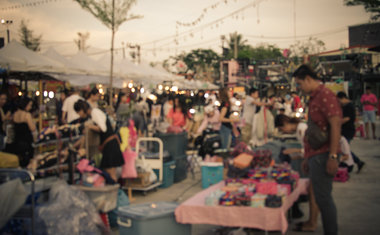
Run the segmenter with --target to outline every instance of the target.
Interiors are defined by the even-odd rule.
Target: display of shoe
[[[357,164],[358,168],[357,173],[360,173],[361,169],[364,167],[365,163],[365,162],[362,161]]]

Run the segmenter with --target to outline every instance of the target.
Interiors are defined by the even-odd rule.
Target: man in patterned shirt
[[[308,118],[318,126],[322,130],[328,132],[329,140],[317,149],[313,149],[311,144],[307,140],[306,136],[304,142],[305,149],[303,167],[304,171],[309,173],[310,179],[314,190],[314,194],[316,201],[321,213],[324,232],[325,235],[336,235],[338,230],[337,219],[337,211],[332,196],[332,187],[333,179],[338,168],[338,155],[342,113],[340,105],[334,93],[320,82],[315,72],[308,65],[302,65],[293,73],[296,83],[302,91],[310,95]]]

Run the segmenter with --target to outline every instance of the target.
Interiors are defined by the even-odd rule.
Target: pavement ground
[[[338,213],[339,234],[346,235],[373,235],[380,234],[380,140],[367,140],[360,138],[356,138],[351,142],[352,151],[356,153],[359,158],[366,163],[360,174],[356,173],[357,168],[356,164],[353,171],[350,175],[350,180],[344,183],[334,182],[333,187],[333,196],[337,207]],[[189,172],[187,179],[175,184],[168,188],[149,192],[145,196],[140,192],[133,192],[133,198],[135,199],[131,204],[137,204],[149,202],[168,201],[174,201],[180,203],[202,190],[201,183],[201,175],[199,170],[193,177]],[[293,221],[289,224],[288,235],[309,234],[323,234],[322,226],[320,216],[317,229],[314,233],[306,232],[298,232],[292,231],[294,224],[300,221],[304,221],[308,219],[308,202],[299,204],[304,213],[304,217]],[[192,235],[201,235],[216,234],[222,227],[211,225],[192,225]],[[264,231],[256,230],[250,230],[249,234],[261,235],[266,233]],[[380,123],[378,120],[377,125],[377,136],[380,137]],[[279,232],[268,232],[273,235],[282,234]]]

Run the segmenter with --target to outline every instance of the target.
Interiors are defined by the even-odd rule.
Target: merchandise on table
[[[46,128],[44,128],[38,136],[38,139],[37,144],[38,144],[58,139],[59,138],[67,138],[77,136],[79,136],[81,132],[82,132],[84,128],[84,124],[65,124],[67,125],[58,126],[54,126]]]
[[[259,194],[255,194],[255,195],[251,197],[251,207],[260,208],[265,207],[265,201],[267,197],[266,195]]]
[[[282,205],[283,200],[281,196],[273,195],[269,195],[266,197],[265,204],[266,207],[275,208],[281,207]]]
[[[213,192],[205,198],[205,204],[212,206],[218,205],[229,206],[240,206],[263,207],[277,208],[282,206],[286,196],[289,195],[296,186],[299,177],[298,173],[293,171],[285,166],[276,165],[276,166],[268,168],[261,168],[251,169],[248,174],[249,178],[242,179],[236,178],[232,179],[230,178],[225,180],[225,186],[220,190]]]
[[[246,168],[250,166],[253,159],[253,156],[250,155],[246,153],[241,153],[241,154],[234,158],[233,163],[235,168],[236,167],[242,169]]]
[[[205,200],[205,204],[209,206],[215,206],[219,205],[219,200],[225,193],[225,191],[219,190],[212,192],[211,194],[207,196]]]

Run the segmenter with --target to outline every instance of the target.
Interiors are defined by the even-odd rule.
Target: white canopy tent
[[[114,65],[114,71],[115,75],[120,77],[124,79],[124,80],[128,82],[132,80],[135,82],[140,83],[152,85],[156,85],[162,83],[166,81],[172,80],[170,73],[164,73],[154,68],[146,63],[136,64],[129,60],[124,58],[125,59],[116,59]],[[97,61],[108,65],[110,64],[110,58],[109,54],[105,54],[102,58]]]
[[[64,72],[65,68],[64,64],[63,64],[58,61],[52,60],[27,48],[16,41],[14,40],[7,44],[4,48],[0,49],[0,65],[4,68],[10,71],[23,72],[59,72],[57,73]]]
[[[209,82],[198,80],[191,80],[181,79],[183,80],[178,80],[173,82],[173,86],[177,86],[180,90],[192,90],[196,89],[201,90],[212,90],[220,88],[216,85]]]

